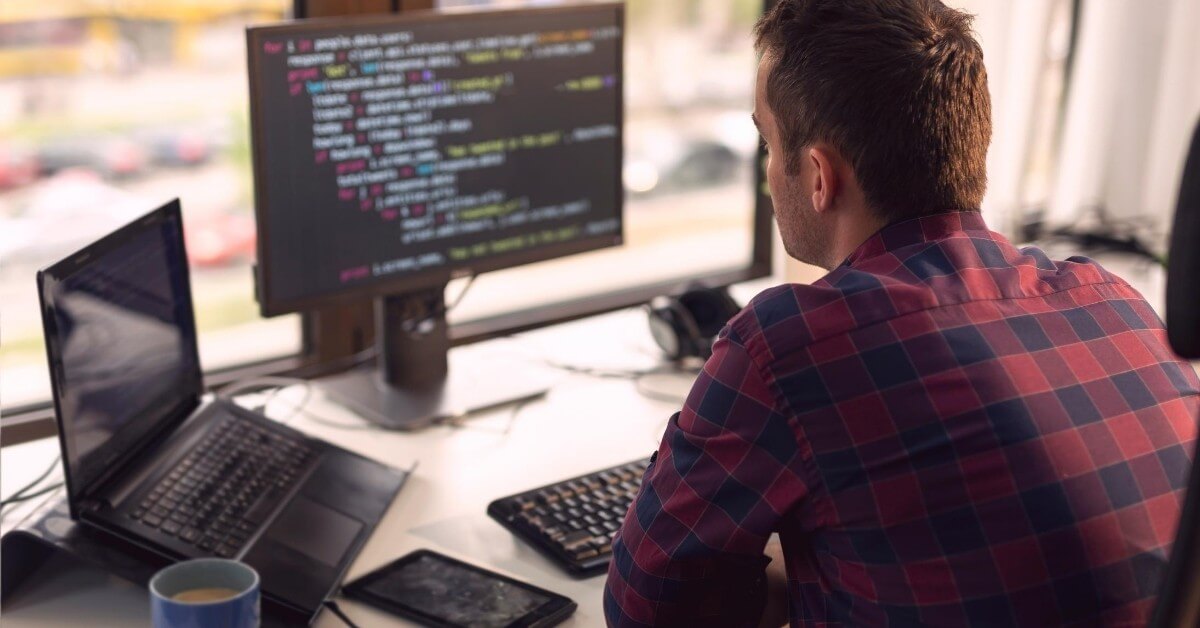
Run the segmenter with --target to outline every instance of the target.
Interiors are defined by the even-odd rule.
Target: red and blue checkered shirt
[[[1146,622],[1156,598],[1180,516],[1196,432],[1197,374],[1168,349],[1162,322],[1135,289],[1084,257],[1054,263],[1036,248],[1018,249],[986,227],[979,213],[938,214],[890,225],[865,242],[838,268],[813,285],[785,285],[760,293],[723,331],[680,413],[673,417],[615,543],[603,605],[610,626],[735,626],[756,624],[762,608],[766,542],[778,532],[785,558],[792,625],[1106,625]]]

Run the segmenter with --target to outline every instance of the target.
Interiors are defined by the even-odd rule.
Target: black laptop
[[[213,556],[241,559],[260,572],[264,598],[312,620],[405,481],[405,474],[303,434],[225,400],[204,396],[179,203],[175,200],[37,274],[71,517],[171,559]]]

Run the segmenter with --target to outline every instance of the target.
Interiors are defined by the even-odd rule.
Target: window
[[[454,323],[621,289],[747,267],[751,263],[755,204],[754,165],[758,139],[751,117],[756,60],[751,30],[761,11],[763,0],[629,0],[626,4],[625,79],[625,242],[624,246],[482,275],[450,318]],[[440,0],[440,7],[482,6],[503,7],[562,4],[540,0]],[[447,293],[453,297],[457,286],[452,285]]]
[[[35,271],[174,196],[182,198],[203,364],[208,369],[296,353],[301,343],[297,316],[261,320],[253,296],[254,226],[249,141],[244,26],[286,18],[291,0],[224,0],[217,2],[96,3],[85,0],[6,0],[0,6],[0,358],[0,405],[7,408],[48,399],[49,387],[34,278]],[[762,0],[630,0],[627,4],[626,73],[626,244],[620,247],[481,276],[452,318],[459,322],[626,288],[750,266],[753,238],[755,129],[750,121],[755,63],[751,32]],[[442,0],[441,6],[514,6],[557,3],[534,0]]]
[[[298,318],[260,319],[254,299],[251,269],[255,241],[249,148],[244,26],[284,18],[291,0],[224,0],[217,2],[96,3],[85,0],[5,0],[0,6],[0,308],[0,405],[7,408],[50,398],[35,281],[35,270],[63,257],[114,228],[176,196],[182,199],[203,365],[210,369],[295,353],[301,348]]]

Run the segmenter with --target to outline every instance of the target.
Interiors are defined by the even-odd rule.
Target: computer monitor
[[[623,4],[591,4],[581,6],[477,12],[435,12],[314,20],[247,30],[258,243],[257,296],[264,316],[300,311],[366,298],[376,298],[380,377],[369,385],[359,378],[340,392],[374,410],[370,415],[400,427],[422,425],[443,415],[527,395],[507,381],[498,398],[482,392],[477,378],[460,391],[448,392],[444,288],[450,279],[622,244]],[[464,402],[459,392],[484,398]]]

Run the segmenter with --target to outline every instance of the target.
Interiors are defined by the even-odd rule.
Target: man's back
[[[843,265],[812,286],[784,286],[764,292],[731,322],[682,411],[669,425],[662,447],[617,542],[605,607],[612,624],[754,622],[766,537],[777,531],[784,545],[793,623],[914,624],[1088,624],[1146,620],[1163,574],[1179,516],[1195,433],[1197,376],[1169,352],[1160,320],[1133,288],[1085,259],[1054,263],[1034,248],[1020,251],[986,228],[977,212],[938,214],[893,224],[862,244]]]

